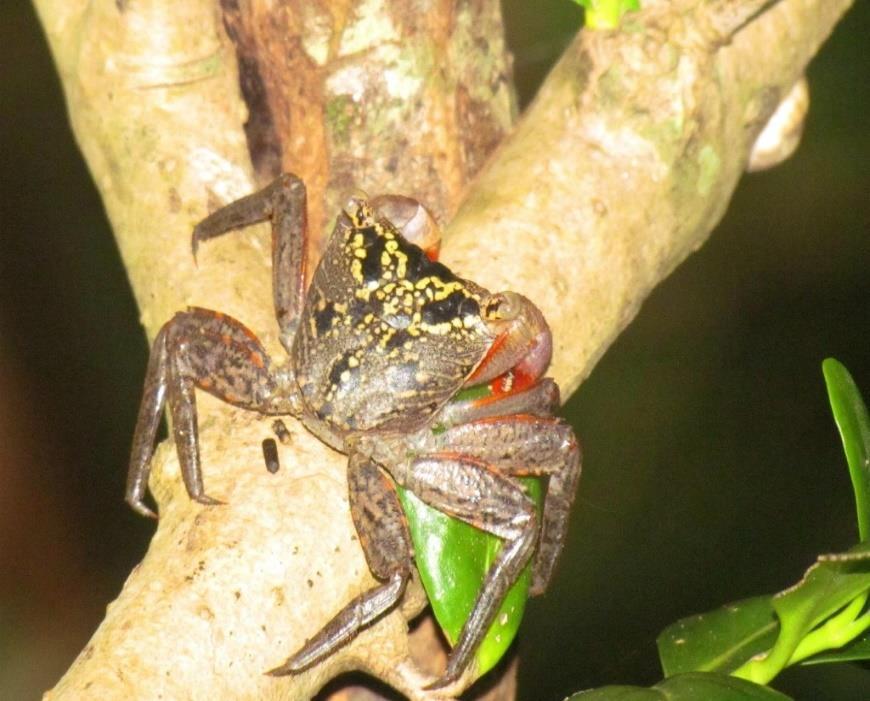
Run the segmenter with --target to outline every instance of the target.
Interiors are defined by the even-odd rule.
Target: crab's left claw
[[[501,292],[491,296],[482,306],[482,316],[496,337],[487,354],[466,382],[466,387],[485,383],[509,371],[527,387],[544,375],[552,356],[552,336],[548,325],[541,311],[527,298],[514,292]]]

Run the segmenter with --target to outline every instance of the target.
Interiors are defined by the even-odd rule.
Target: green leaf
[[[451,644],[455,644],[480,590],[484,577],[502,545],[502,540],[448,516],[426,505],[410,491],[399,488],[398,493],[408,519],[418,571],[437,620]],[[482,675],[494,666],[505,653],[515,636],[523,615],[531,581],[531,565],[529,565],[509,592],[490,629],[477,652],[478,673]],[[544,492],[542,480],[537,478],[525,478],[520,480],[536,504],[540,513]]]
[[[570,697],[565,701],[754,701],[788,701],[788,697],[772,689],[726,675],[707,672],[695,672],[671,677],[649,688],[625,686],[610,686],[578,693]]]
[[[490,386],[486,384],[475,385],[459,390],[451,401],[455,403],[457,402],[474,401],[476,400],[490,397],[492,393]]]
[[[622,15],[630,11],[637,11],[640,7],[640,0],[573,0],[584,8],[584,26],[593,29],[613,29],[619,26]]]
[[[758,683],[767,683],[785,667],[825,650],[839,648],[863,633],[870,625],[870,613],[862,613],[870,583],[870,544],[861,544],[846,553],[821,555],[798,584],[772,597],[764,596],[747,599],[711,612],[683,619],[665,629],[657,640],[662,667],[667,677],[695,670],[729,672]]]
[[[767,683],[786,666],[811,658],[812,662],[867,659],[870,645],[865,636],[856,641],[870,626],[870,611],[864,611],[870,589],[870,543],[866,542],[870,533],[870,420],[867,409],[849,373],[836,360],[828,359],[822,364],[834,416],[842,437],[856,496],[860,535],[863,542],[846,553],[821,555],[798,584],[774,596],[749,599],[710,613],[681,620],[664,630],[657,641],[664,674],[670,676],[692,670],[724,671],[758,683]]]
[[[803,579],[795,586],[782,592],[774,597],[773,603],[781,622],[781,630],[776,646],[790,647],[795,640],[799,641],[808,632],[870,589],[870,543],[862,543],[844,554],[822,555],[815,564],[808,569]]]
[[[864,604],[864,596],[870,588],[870,543],[862,543],[846,553],[820,556],[817,562],[808,569],[803,579],[796,585],[774,596],[772,602],[780,621],[780,632],[770,654],[751,660],[735,672],[738,676],[765,684],[787,665],[800,660],[795,655],[800,644],[803,656],[809,648],[814,653],[826,649],[839,647],[863,632],[860,626],[870,624],[870,618],[857,625],[853,625]],[[834,616],[844,609],[847,616]],[[824,626],[819,626],[829,618],[833,619]]]
[[[736,602],[711,612],[684,618],[669,626],[658,636],[657,643],[662,668],[666,677],[693,671],[710,671],[731,672],[756,654],[771,649],[780,626],[770,596],[761,596]]]
[[[821,653],[803,661],[802,665],[811,665],[825,663],[831,663],[850,662],[870,660],[870,630],[843,647],[833,651]]]
[[[853,379],[844,366],[832,357],[823,362],[822,366],[833,414],[841,436],[855,495],[860,538],[862,542],[870,539],[870,419],[867,408]]]

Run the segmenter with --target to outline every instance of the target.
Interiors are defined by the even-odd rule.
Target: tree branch
[[[475,279],[492,289],[513,288],[533,298],[556,331],[552,373],[568,396],[590,372],[601,355],[637,312],[649,292],[706,239],[720,219],[746,166],[753,141],[849,5],[850,1],[783,0],[742,28],[730,41],[710,28],[720,3],[658,3],[642,14],[626,16],[633,32],[581,32],[549,76],[523,119],[474,183],[447,232],[445,261],[459,270],[474,270]]]
[[[189,231],[208,208],[246,193],[279,162],[316,184],[311,190],[314,221],[325,224],[347,185],[412,193],[446,217],[455,211],[466,184],[512,123],[510,94],[496,3],[438,3],[428,15],[414,15],[404,2],[333,3],[330,11],[302,1],[267,5],[226,2],[224,15],[211,0],[93,0],[36,0],[63,82],[75,132],[102,195],[150,337],[178,309],[194,304],[219,309],[245,321],[280,358],[270,303],[268,246],[262,227],[204,245],[196,269],[189,253]],[[655,3],[630,19],[634,32],[581,33],[548,79],[525,118],[481,174],[451,225],[443,256],[460,273],[496,289],[519,289],[543,306],[556,339],[555,376],[571,392],[658,282],[703,241],[724,211],[756,134],[849,3],[818,0],[784,0],[743,27],[728,45],[713,14],[716,2]],[[292,423],[292,445],[280,447],[281,470],[274,477],[264,470],[259,442],[270,433],[269,422],[202,395],[199,409],[207,490],[228,505],[204,508],[186,498],[172,445],[158,448],[151,483],[162,516],[151,546],[85,650],[47,698],[104,699],[162,695],[167,698],[307,698],[342,670],[366,669],[413,698],[428,698],[410,661],[405,620],[424,604],[416,587],[401,611],[392,612],[323,664],[297,676],[275,680],[266,676],[351,597],[372,584],[348,515],[343,459]],[[264,108],[249,115],[239,92],[238,53],[249,106],[258,85],[265,89]],[[256,134],[276,133],[275,151],[256,146]]]

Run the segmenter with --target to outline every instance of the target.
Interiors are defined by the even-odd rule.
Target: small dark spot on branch
[[[279,470],[280,465],[276,442],[270,438],[262,440],[262,449],[266,467],[269,473],[274,474]]]
[[[281,419],[276,419],[272,424],[272,429],[282,444],[289,445],[292,439],[292,435],[289,430]]]

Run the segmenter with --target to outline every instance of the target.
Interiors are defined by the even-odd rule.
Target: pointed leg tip
[[[280,677],[287,676],[300,671],[293,663],[293,658],[289,658],[285,663],[265,672],[264,675],[274,677]]]
[[[460,693],[479,677],[477,663],[472,659],[463,661],[459,659],[455,660],[448,658],[448,664],[442,675],[422,688],[427,691],[442,692],[452,696]]]
[[[200,504],[207,506],[222,506],[226,505],[226,502],[216,499],[204,494],[193,497]]]
[[[543,595],[547,591],[548,587],[548,581],[543,581],[541,582],[533,582],[529,589],[529,598],[536,597]]]
[[[426,691],[438,691],[453,685],[458,680],[459,675],[447,671],[445,674],[422,688]]]
[[[128,500],[127,503],[135,512],[142,516],[156,520],[158,520],[158,515],[143,502],[139,500]]]

